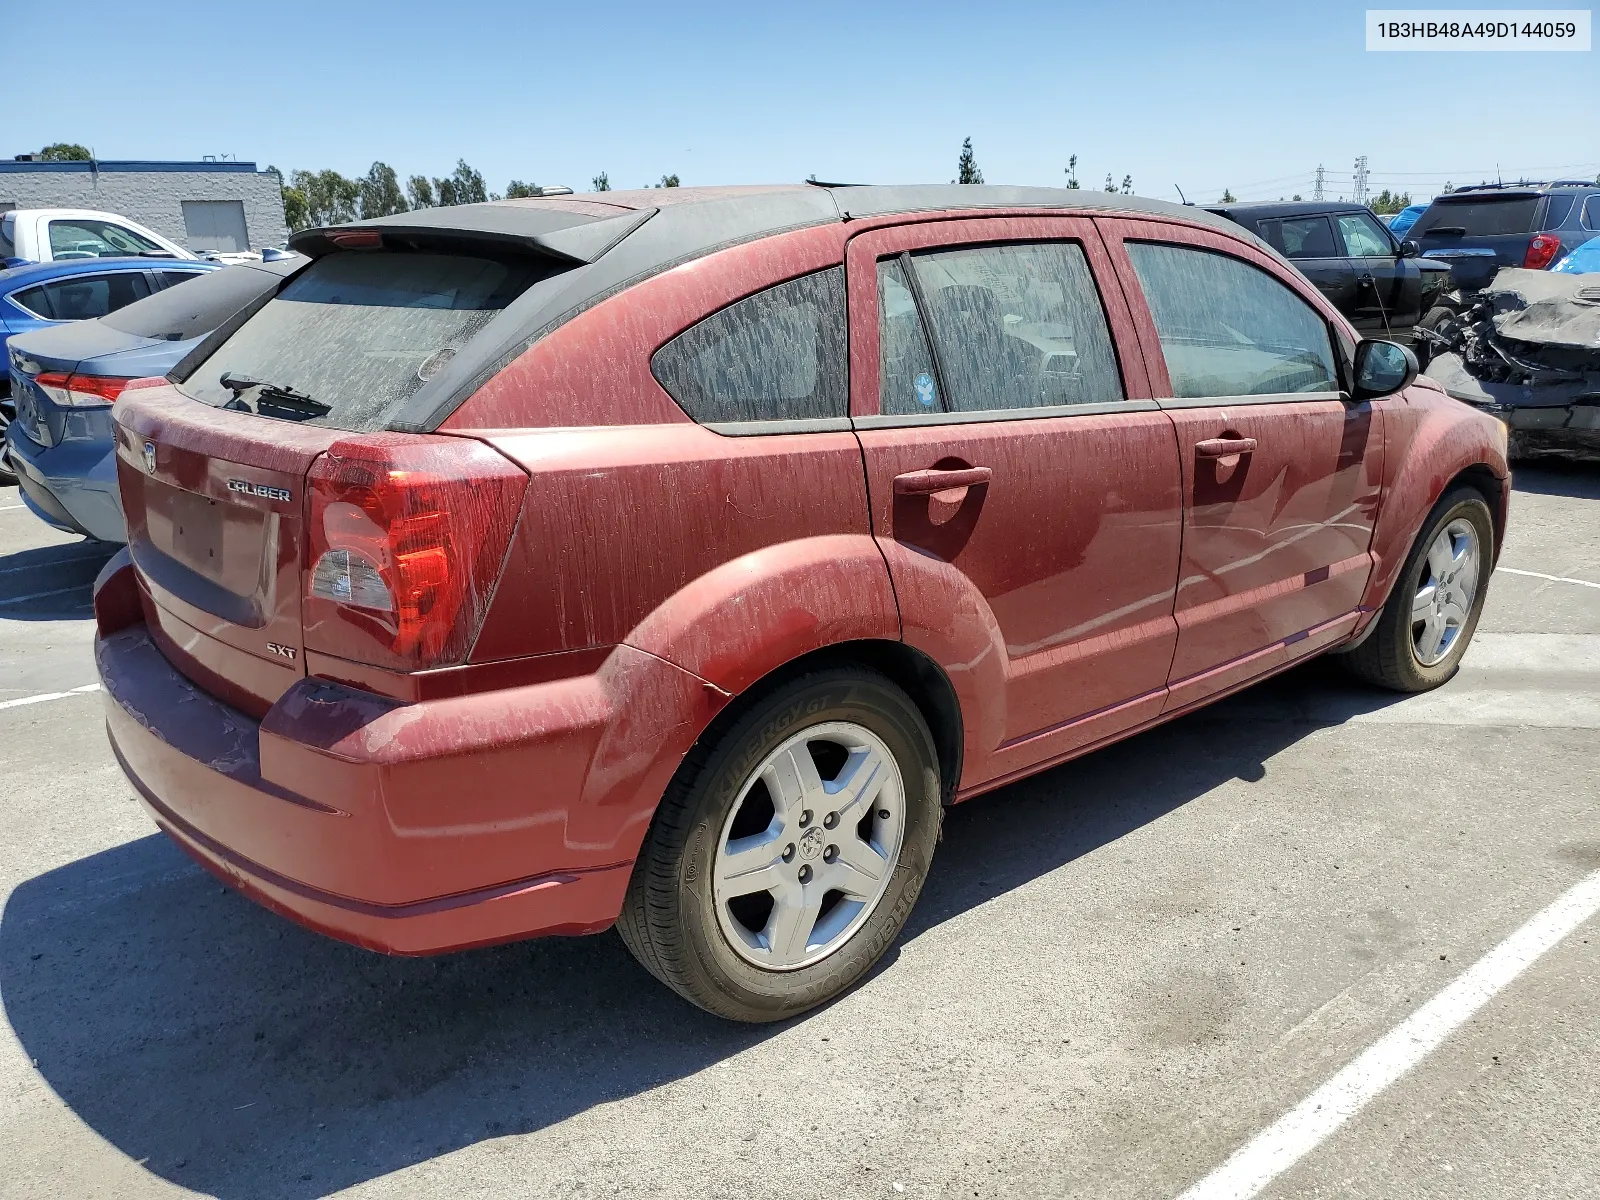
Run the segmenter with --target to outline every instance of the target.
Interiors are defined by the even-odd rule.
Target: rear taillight
[[[1531,238],[1522,266],[1527,269],[1542,270],[1550,266],[1560,252],[1561,242],[1559,237],[1548,233],[1540,233]]]
[[[44,372],[35,377],[34,382],[56,403],[63,406],[86,408],[110,406],[132,381],[124,377],[106,377],[56,372]]]
[[[314,462],[307,477],[309,531],[304,622],[306,649],[375,665],[405,670],[462,662],[480,625],[508,547],[528,478],[524,472],[485,444],[462,438],[384,434],[340,441]]]

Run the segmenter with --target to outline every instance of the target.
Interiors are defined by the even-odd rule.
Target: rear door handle
[[[1197,456],[1204,458],[1218,458],[1252,453],[1257,449],[1257,439],[1246,437],[1235,438],[1221,437],[1198,442],[1195,446]]]
[[[992,478],[992,469],[985,467],[972,467],[961,469],[928,469],[910,472],[893,477],[893,491],[899,495],[927,495],[939,492],[988,484]]]

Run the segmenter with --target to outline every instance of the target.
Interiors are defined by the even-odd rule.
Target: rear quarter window
[[[835,267],[771,287],[708,316],[657,350],[650,363],[655,378],[692,419],[704,424],[841,418],[847,415],[846,335],[843,267]]]
[[[375,430],[522,292],[557,268],[547,260],[383,250],[337,252],[316,260],[247,320],[182,381],[183,392],[217,407],[232,402],[235,394],[219,382],[224,373],[294,390],[329,410],[307,422],[359,432]],[[174,302],[199,282],[172,289]]]

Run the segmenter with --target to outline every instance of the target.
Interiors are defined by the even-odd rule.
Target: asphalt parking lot
[[[725,1024],[679,1001],[637,967],[614,935],[511,946],[431,960],[388,960],[307,934],[220,887],[153,831],[108,752],[93,684],[86,583],[103,551],[50,533],[0,488],[0,904],[0,1195],[25,1196],[508,1194],[567,1197],[1178,1196],[1600,865],[1600,468],[1555,466],[1519,471],[1510,534],[1476,640],[1458,677],[1437,693],[1406,699],[1365,690],[1316,662],[1204,712],[954,810],[929,883],[904,937],[865,986],[809,1017],[766,1029]],[[1521,973],[1415,1067],[1269,1184],[1269,1197],[1584,1197],[1600,1194],[1600,919],[1590,919]]]

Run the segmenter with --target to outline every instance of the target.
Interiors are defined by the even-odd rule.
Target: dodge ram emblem
[[[153,442],[147,441],[143,444],[142,453],[144,467],[147,472],[153,474],[156,469],[156,448]]]

